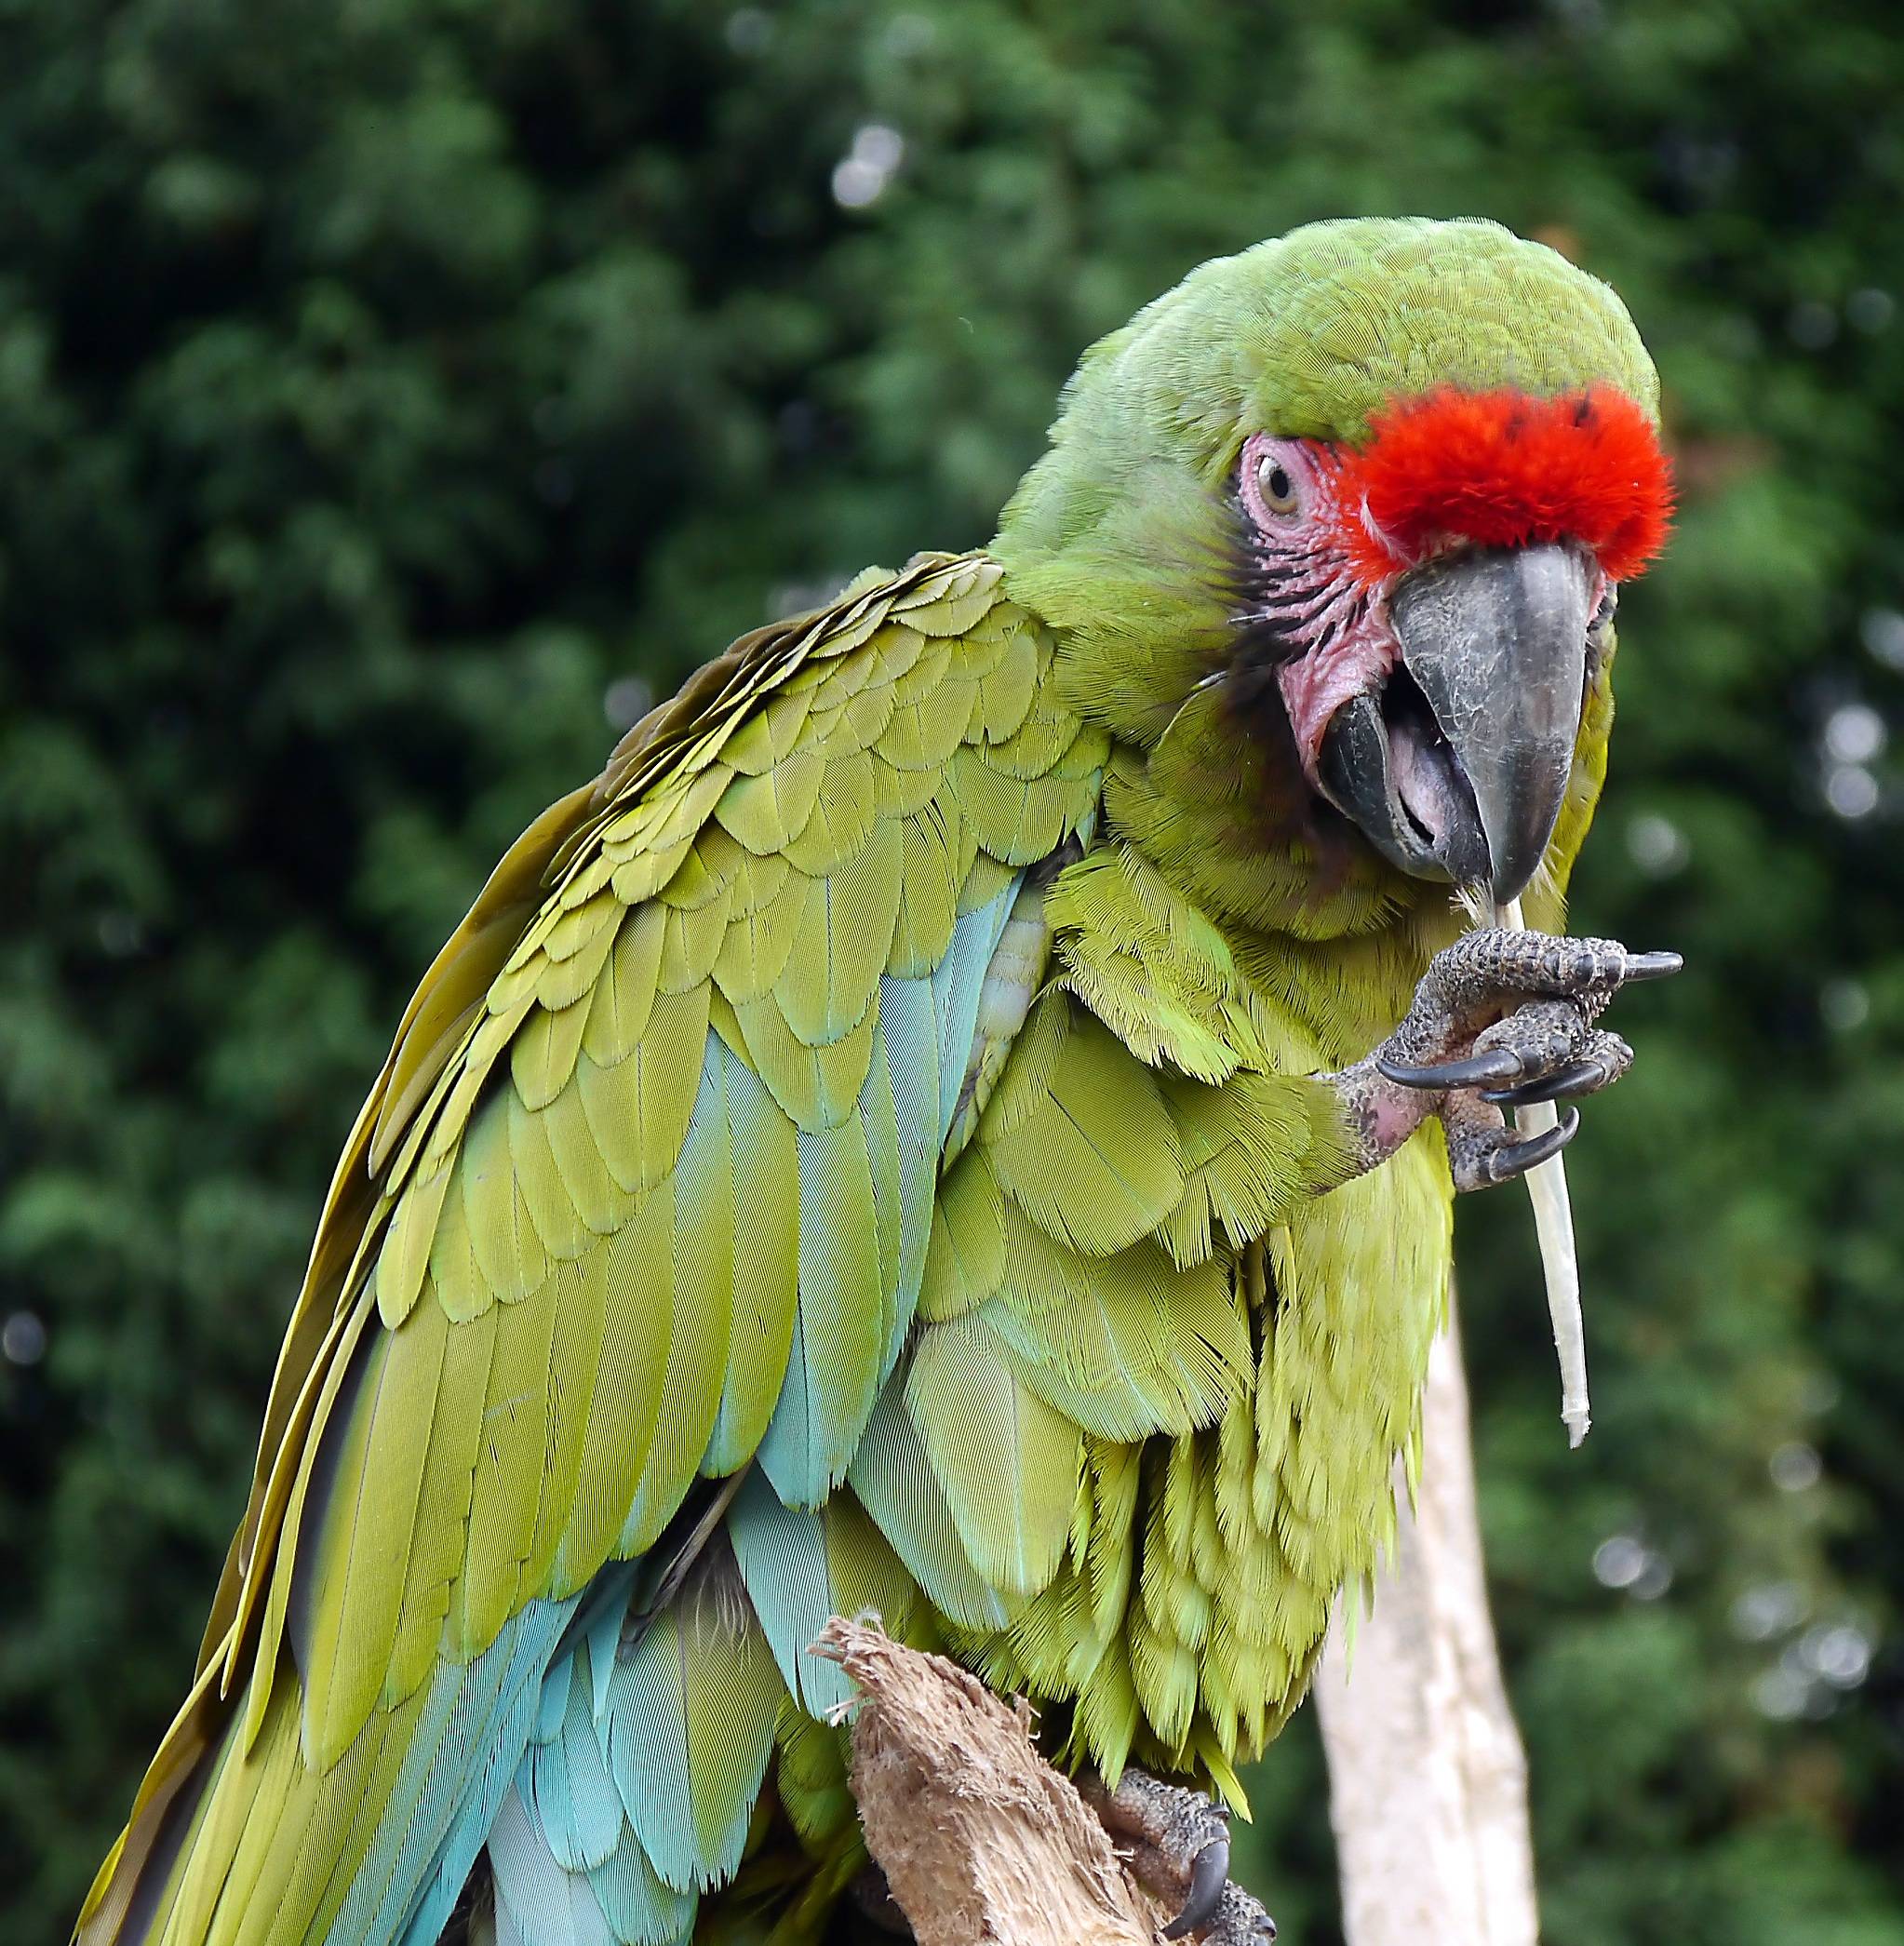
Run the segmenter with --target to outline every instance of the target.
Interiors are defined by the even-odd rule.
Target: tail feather
[[[220,1748],[221,1705],[217,1691],[217,1667],[208,1661],[165,1737],[142,1781],[127,1823],[98,1872],[75,1925],[73,1946],[134,1946],[150,1936],[159,1890],[170,1877],[187,1832],[195,1819]]]
[[[358,1939],[433,1942],[446,1921],[488,1836],[534,1724],[543,1676],[577,1604],[573,1598],[562,1604],[533,1603],[510,1623],[487,1654],[502,1662],[490,1709],[474,1736],[461,1738],[462,1756],[438,1751],[421,1788],[405,1831],[379,1840],[379,1855],[368,1870],[359,1870],[332,1936],[339,1945]],[[362,1931],[356,1929],[356,1912],[382,1881],[388,1886]],[[446,1765],[456,1781],[449,1817],[434,1811],[445,1796]],[[385,1841],[395,1849],[387,1872],[381,1853]],[[405,1884],[415,1887],[400,1907],[398,1894]],[[407,1763],[401,1790],[408,1792],[409,1766]]]
[[[781,1717],[791,1708],[820,1711],[842,1698],[827,1670],[806,1669],[805,1645],[827,1614],[875,1605],[901,1625],[917,1591],[909,1575],[851,1495],[838,1494],[820,1512],[786,1508],[760,1472],[683,1510],[676,1546],[605,1571],[566,1601],[531,1600],[476,1657],[458,1658],[454,1622],[446,1622],[432,1673],[402,1700],[383,1700],[334,1762],[313,1758],[303,1689],[288,1645],[261,1707],[246,1686],[220,1698],[215,1654],[168,1738],[82,1919],[76,1946],[434,1946],[487,1845],[499,1904],[483,1917],[502,1946],[671,1946],[694,1930],[698,1900],[730,1884],[759,1831],[758,1808]]]
[[[155,1759],[127,1831],[101,1870],[75,1932],[75,1946],[388,1946],[407,1938],[436,1939],[486,1837],[531,1729],[543,1674],[573,1610],[572,1603],[530,1603],[482,1655],[464,1664],[445,1654],[423,1688],[391,1710],[378,1710],[337,1763],[322,1772],[307,1764],[300,1736],[301,1693],[282,1663],[254,1744],[242,1748],[248,1695],[216,1698],[216,1663],[208,1668]]]

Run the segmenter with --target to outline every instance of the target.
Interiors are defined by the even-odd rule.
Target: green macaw
[[[426,1946],[448,1927],[525,1946],[638,1946],[751,1932],[810,1937],[862,1862],[836,1710],[845,1678],[805,1650],[830,1614],[866,1611],[1042,1703],[1046,1740],[1138,1822],[1182,1810],[1137,1786],[1154,1772],[1224,1792],[1303,1696],[1337,1590],[1364,1578],[1394,1532],[1393,1459],[1417,1460],[1420,1388],[1448,1287],[1452,1192],[1522,1172],[1573,1132],[1516,1137],[1498,1105],[1593,1091],[1631,1057],[1596,1021],[1620,984],[1677,962],[1552,933],[1605,769],[1615,587],[1658,549],[1669,506],[1652,366],[1616,295],[1551,251],[1482,221],[1360,221],[1314,225],[1201,268],[1087,354],[991,547],[864,573],[826,607],[744,636],[627,734],[599,777],[549,809],[511,849],[422,983],[338,1166],[272,1387],[250,1500],[212,1607],[198,1672],[77,1924],[84,1946]],[[1188,1927],[1240,1938],[1262,1919],[1224,1880],[1220,1827],[1179,1857]],[[1538,933],[1473,928],[1456,891],[1506,900],[1523,891]]]

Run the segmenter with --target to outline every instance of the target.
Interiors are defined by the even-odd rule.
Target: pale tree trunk
[[[1411,1517],[1402,1485],[1400,1543],[1348,1653],[1340,1611],[1315,1686],[1331,1778],[1331,1816],[1337,1842],[1346,1935],[1350,1946],[1421,1946],[1431,1940],[1460,1940],[1464,1946],[1533,1946],[1537,1929],[1524,1753],[1503,1685],[1485,1589],[1476,1510],[1467,1396],[1455,1326],[1433,1349],[1426,1393],[1422,1484]]]

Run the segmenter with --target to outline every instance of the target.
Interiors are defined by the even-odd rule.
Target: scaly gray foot
[[[1393,1153],[1429,1112],[1443,1120],[1455,1188],[1466,1191],[1509,1180],[1558,1152],[1578,1128],[1578,1112],[1570,1109],[1554,1128],[1522,1139],[1507,1128],[1502,1108],[1592,1094],[1616,1082],[1631,1067],[1632,1051],[1621,1038],[1596,1024],[1623,985],[1676,973],[1683,963],[1674,952],[1633,953],[1613,941],[1488,928],[1471,932],[1435,956],[1401,1024],[1373,1055],[1336,1077],[1361,1143],[1363,1166],[1372,1167]]]
[[[1163,1929],[1166,1939],[1196,1939],[1207,1946],[1265,1946],[1276,1937],[1275,1922],[1257,1899],[1227,1880],[1230,1848],[1227,1811],[1207,1796],[1134,1769],[1126,1770],[1114,1792],[1088,1780],[1079,1787],[1111,1836],[1128,1855],[1133,1876],[1153,1897],[1180,1903],[1176,1915]]]

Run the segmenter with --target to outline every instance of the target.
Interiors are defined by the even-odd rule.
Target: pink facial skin
[[[1321,745],[1331,718],[1349,698],[1378,688],[1401,654],[1387,614],[1386,584],[1372,587],[1358,578],[1344,543],[1345,523],[1361,517],[1360,510],[1342,506],[1336,492],[1341,464],[1333,450],[1317,442],[1256,435],[1246,441],[1240,468],[1240,490],[1265,596],[1254,616],[1276,621],[1283,637],[1300,650],[1278,668],[1278,678],[1305,772],[1315,785]],[[1280,466],[1286,475],[1295,505],[1286,513],[1268,503],[1264,481]]]

